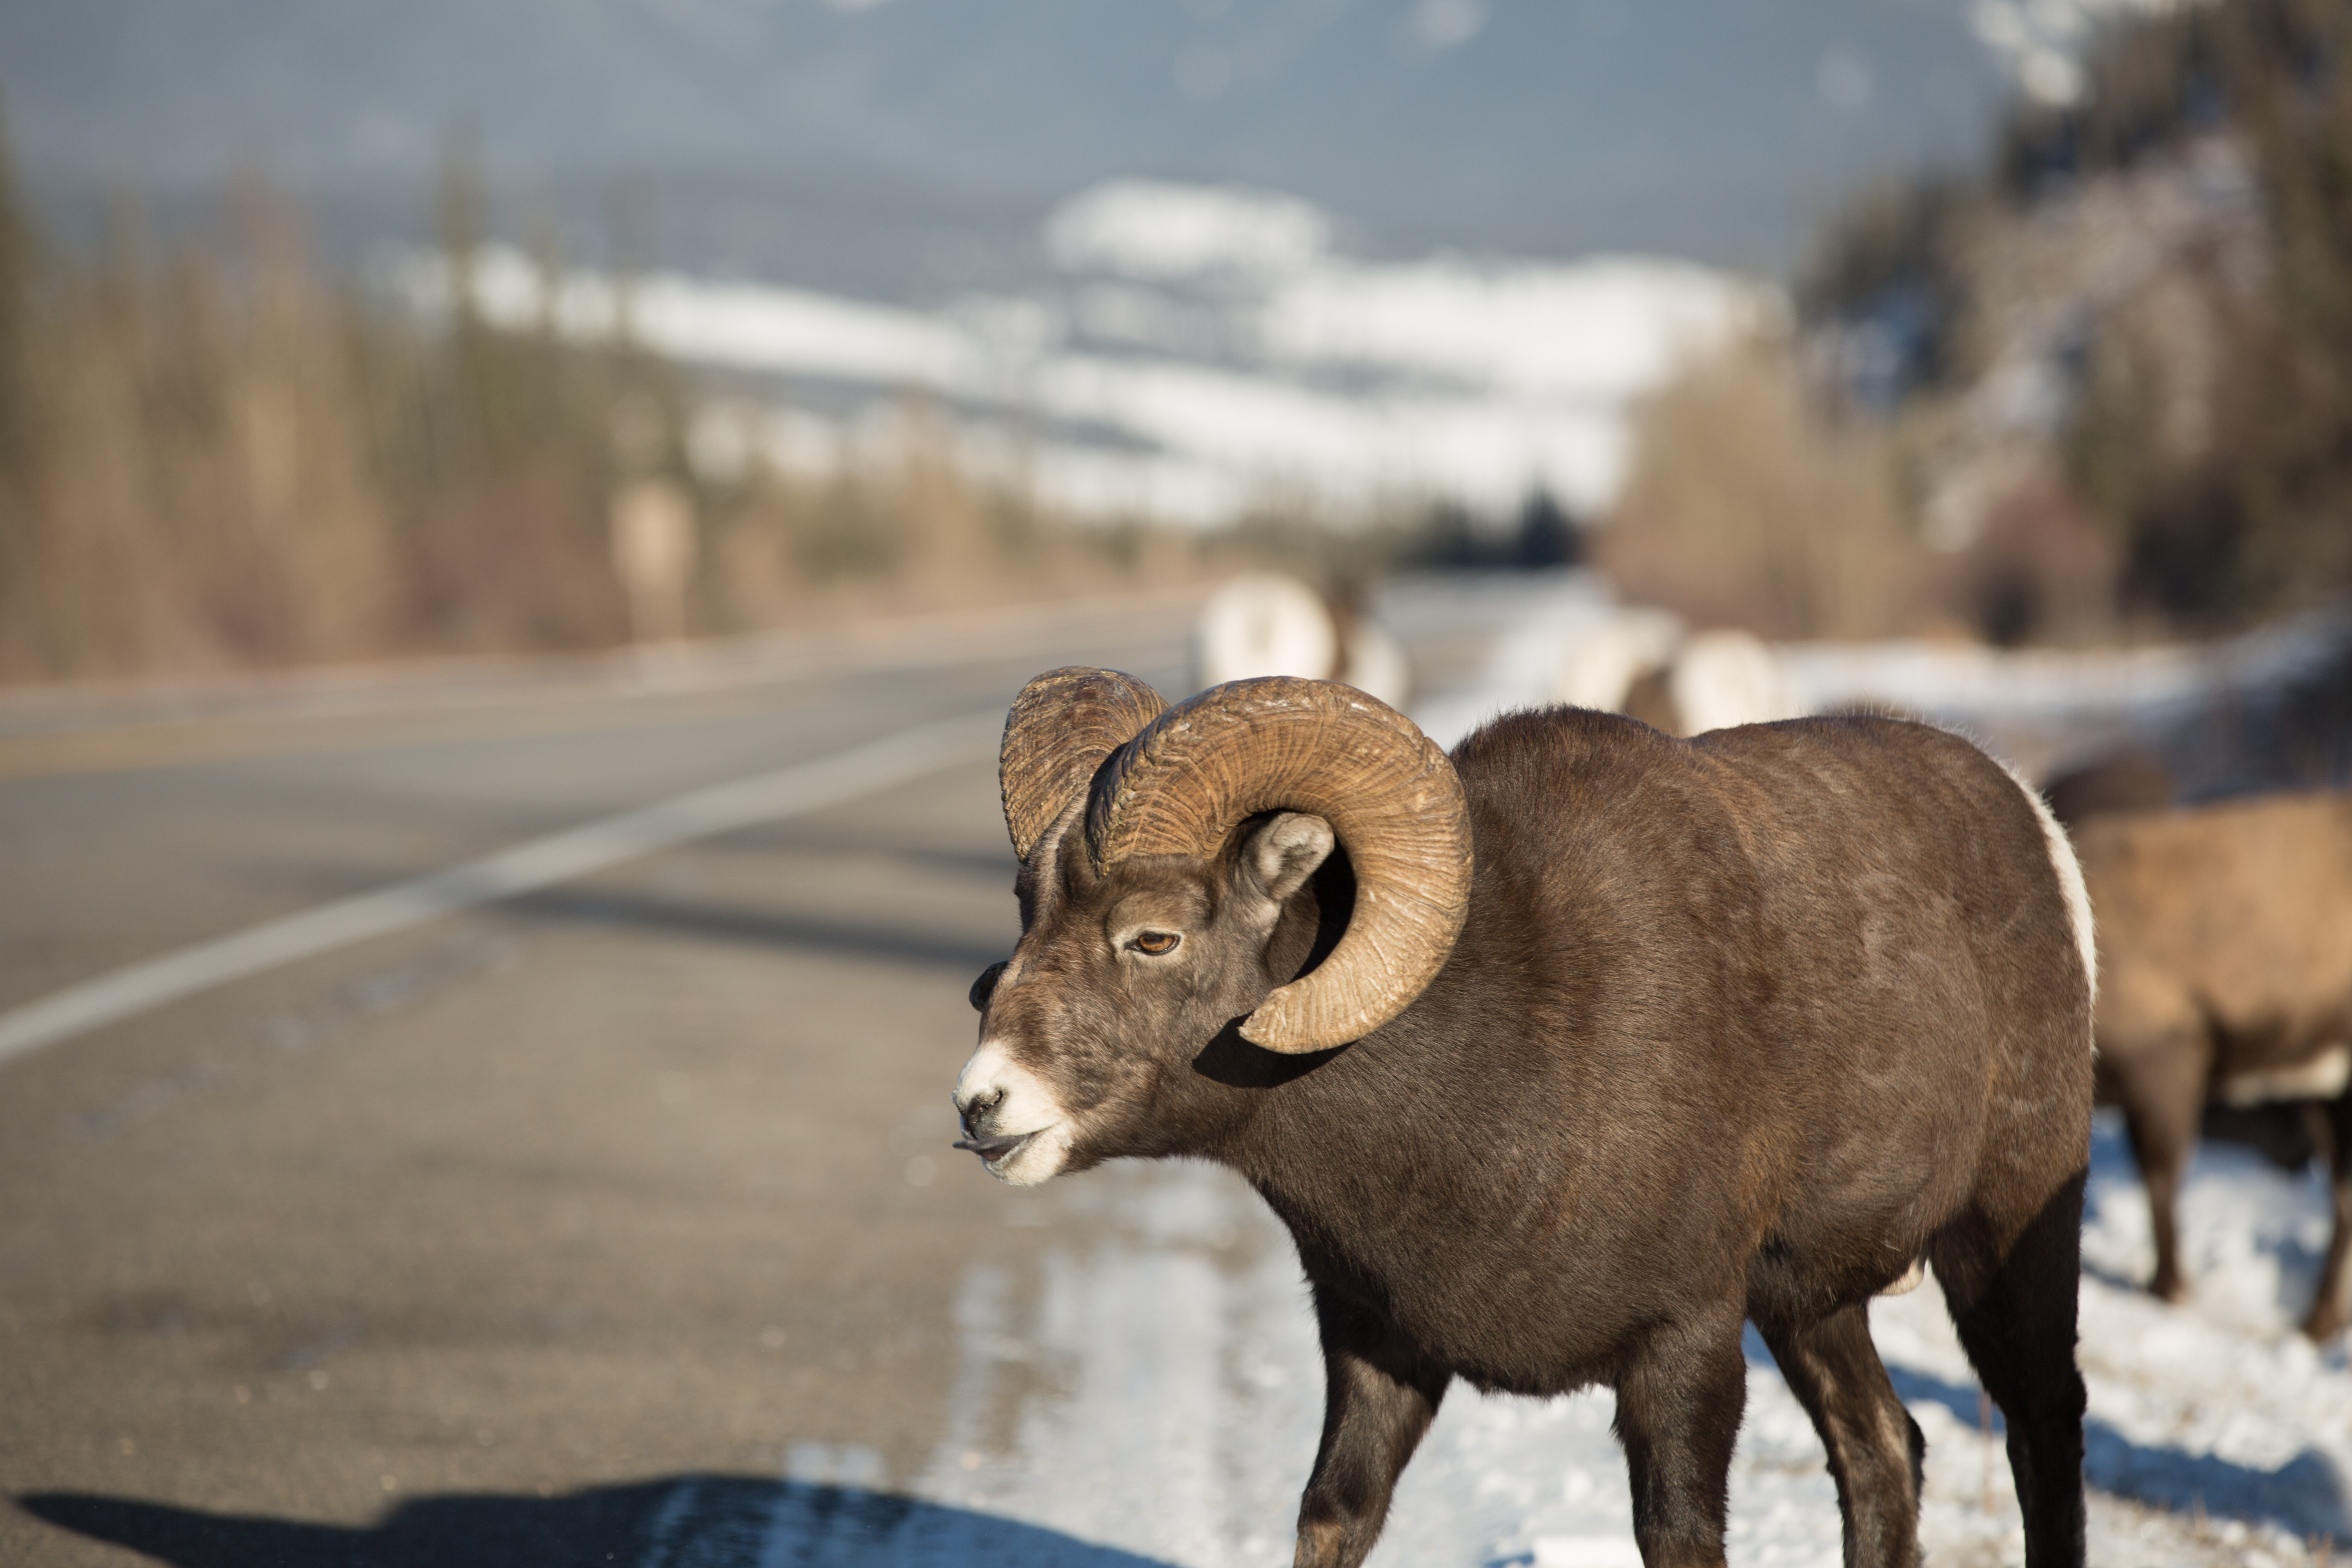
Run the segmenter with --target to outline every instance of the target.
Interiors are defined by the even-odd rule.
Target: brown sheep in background
[[[2171,773],[2160,758],[2149,752],[2137,748],[2121,751],[2057,773],[2045,782],[2042,791],[2054,816],[2073,834],[2094,816],[2168,808],[2175,803],[2176,792]]]
[[[2336,1226],[2305,1332],[2324,1340],[2352,1319],[2352,796],[2326,794],[2263,797],[2185,809],[2096,816],[2075,827],[2074,842],[2097,921],[2101,972],[2095,1017],[2101,1095],[2119,1105],[2149,1193],[2157,1260],[2151,1289],[2169,1300],[2187,1295],[2174,1216],[2179,1185],[2208,1099],[2240,1107],[2295,1100],[2324,1104]]]

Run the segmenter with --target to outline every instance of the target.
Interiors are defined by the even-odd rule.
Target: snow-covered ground
[[[2213,643],[2109,648],[2000,649],[1971,642],[1915,640],[1780,645],[1772,651],[1793,712],[1882,710],[1917,715],[1969,734],[2035,779],[2127,745],[2156,746],[2170,738],[2191,753],[2172,758],[2186,799],[2281,787],[2282,778],[2263,776],[2254,758],[2230,759],[2212,730],[2230,731],[2239,750],[2252,750],[2251,717],[2284,688],[2314,677],[2352,647],[2352,611],[2336,605]],[[1583,572],[1457,584],[1434,576],[1391,586],[1376,608],[1402,633],[1425,619],[1460,617],[1465,593],[1486,598],[1496,630],[1474,678],[1441,688],[1414,708],[1412,717],[1433,739],[1449,747],[1482,721],[1508,708],[1596,699],[1580,692],[1570,652],[1630,638],[1652,662],[1669,658],[1687,629],[1663,611],[1619,605],[1604,579]]]
[[[1287,1562],[1297,1498],[1316,1448],[1321,1398],[1319,1359],[1297,1262],[1280,1228],[1236,1178],[1203,1165],[1125,1163],[1003,1199],[1007,1225],[1051,1225],[1065,1237],[1032,1271],[982,1264],[961,1281],[961,1363],[943,1440],[920,1475],[889,1478],[874,1454],[811,1445],[793,1453],[782,1486],[688,1483],[657,1518],[644,1568],[785,1564],[1226,1568]],[[2315,1348],[2296,1332],[2329,1238],[2327,1192],[2316,1168],[2288,1175],[2233,1145],[2207,1145],[2193,1163],[2179,1215],[2197,1298],[2168,1307],[2137,1288],[2153,1266],[2145,1194],[2112,1112],[2096,1122],[2084,1240],[2080,1360],[2090,1391],[2091,1562],[2120,1568],[2269,1568],[2328,1561],[2330,1539],[2352,1543],[2352,1368],[2344,1339]],[[1624,1474],[1605,1390],[1549,1402],[1481,1397],[1457,1385],[1402,1481],[1374,1563],[1497,1568],[1617,1568],[1636,1563]],[[1932,1276],[1919,1290],[1874,1304],[1874,1333],[1895,1384],[1929,1441],[1921,1539],[1938,1568],[1990,1568],[2022,1562],[2022,1540],[1997,1414],[1986,1410]],[[1810,1423],[1751,1331],[1748,1407],[1733,1475],[1730,1558],[1742,1568],[1833,1564],[1841,1552],[1835,1492]],[[1495,599],[1496,632],[1475,675],[1415,710],[1433,733],[1456,732],[1499,706],[1544,698],[1548,649],[1561,630],[1610,607],[1591,579],[1522,580]],[[1971,666],[1939,684],[1931,661],[1901,662],[1913,700],[1994,721],[2003,689],[2042,704],[2081,684],[2090,703],[2116,678],[2094,672],[1988,688]],[[2161,661],[2125,681],[2127,697],[2179,693]],[[1443,585],[1390,606],[1399,617],[1449,616]],[[1866,687],[1874,655],[1837,678]],[[1816,649],[1814,678],[1832,680],[1831,655]]]

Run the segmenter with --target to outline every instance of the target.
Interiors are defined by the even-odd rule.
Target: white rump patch
[[[2308,1060],[2289,1066],[2236,1073],[2220,1079],[2215,1086],[2216,1096],[2229,1106],[2242,1109],[2268,1102],[2310,1100],[2332,1100],[2341,1095],[2352,1079],[2352,1047],[2337,1044],[2326,1048]]]
[[[2068,910],[2092,1002],[2095,1002],[2097,992],[2097,960],[2093,912],[2078,861],[2063,826],[2057,821],[2042,795],[2012,768],[2005,770],[2024,795],[2039,819]]]

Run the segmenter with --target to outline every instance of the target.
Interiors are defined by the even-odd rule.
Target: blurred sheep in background
[[[2158,1194],[2177,1188],[2188,1142],[2186,1119],[2196,1120],[2193,1140],[2230,1142],[2254,1149],[2284,1171],[2297,1172],[2330,1152],[2334,1140],[2327,1122],[2330,1098],[2316,1091],[2332,1088],[2342,1060],[2340,1048],[2320,1051],[2316,1081],[2282,1083],[2274,1074],[2225,1074],[2217,1059],[2210,1080],[2173,1091],[2175,1100],[2203,1094],[2201,1111],[2176,1102],[2161,1119],[2170,1130],[2149,1128],[2148,1137],[2175,1146],[2147,1156],[2164,1168],[2143,1175],[2148,1182],[2155,1235],[2163,1239],[2175,1236],[2170,1197]],[[2195,808],[2175,808],[2179,794],[2171,769],[2156,751],[2135,744],[2069,765],[2052,774],[2042,788],[2053,814],[2074,837],[2099,839],[2137,830],[2094,827],[2102,819],[2153,817],[2158,814],[2197,816]],[[2103,1102],[2161,1101],[2167,1090],[2149,1075],[2165,1071],[2163,1060],[2122,1058],[2103,1063],[2099,1086]],[[2159,1248],[2173,1255],[2168,1271],[2162,1256],[2155,1289],[2176,1300],[2186,1293],[2186,1279],[2178,1260],[2178,1242],[2169,1241]],[[2190,899],[2191,908],[2208,912],[2214,889],[2207,887]],[[2107,944],[2137,945],[2134,932],[2110,929]],[[2137,926],[2140,910],[2117,910],[2117,920]],[[2136,1155],[2143,1146],[2135,1133]]]
[[[1697,633],[1683,645],[1667,677],[1667,694],[1673,708],[1673,732],[1686,736],[1748,723],[1766,722],[1799,716],[1801,711],[1770,647],[1754,635],[1734,628]]]
[[[2055,818],[2073,834],[2095,816],[2128,812],[2162,809],[2175,803],[2176,790],[2170,771],[2158,755],[2135,746],[2064,768],[2050,777],[2041,789]]]
[[[1622,712],[1675,735],[1688,736],[1717,729],[1800,716],[1803,710],[1769,646],[1753,635],[1738,629],[1716,629],[1685,636],[1678,617],[1655,609],[1624,608],[1581,624],[1566,639],[1552,679],[1555,700],[1580,707]]]
[[[1195,684],[1202,689],[1237,679],[1281,675],[1339,680],[1401,710],[1412,698],[1412,675],[1401,644],[1366,612],[1357,593],[1342,590],[1323,595],[1295,577],[1275,573],[1253,573],[1233,578],[1213,594],[1196,623],[1194,655]]]
[[[1623,607],[1605,616],[1580,621],[1564,640],[1553,678],[1553,695],[1558,701],[1601,711],[1627,711],[1628,696],[1638,681],[1668,665],[1684,631],[1680,620],[1664,611]]]
[[[2120,1105],[2149,1199],[2157,1268],[2149,1289],[2168,1300],[2185,1300],[2189,1285],[2174,1218],[2179,1192],[2209,1102],[2250,1113],[2290,1106],[2331,1163],[2335,1231],[2304,1331],[2323,1341],[2352,1320],[2352,795],[2331,792],[2249,798],[2181,808],[2111,811],[2081,823],[2073,835],[2097,923],[2102,971],[2095,1014],[2100,1097]]]

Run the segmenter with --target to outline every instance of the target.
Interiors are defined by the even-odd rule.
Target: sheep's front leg
[[[1663,1326],[1641,1347],[1617,1382],[1617,1432],[1627,1458],[1636,1538],[1647,1568],[1723,1568],[1729,1471],[1744,1405],[1746,1370],[1738,1306],[1717,1318]]]
[[[1320,1445],[1300,1506],[1296,1568],[1354,1568],[1362,1562],[1381,1532],[1397,1479],[1432,1422],[1450,1376],[1428,1366],[1398,1341],[1386,1323],[1318,1293],[1317,1310],[1327,1369],[1327,1406]]]
[[[2324,1109],[2324,1125],[2326,1131],[2326,1150],[2330,1174],[2334,1213],[2334,1226],[2329,1250],[2320,1273],[2317,1295],[2303,1329],[2313,1340],[2324,1342],[2352,1322],[2352,1091],[2347,1091]]]

